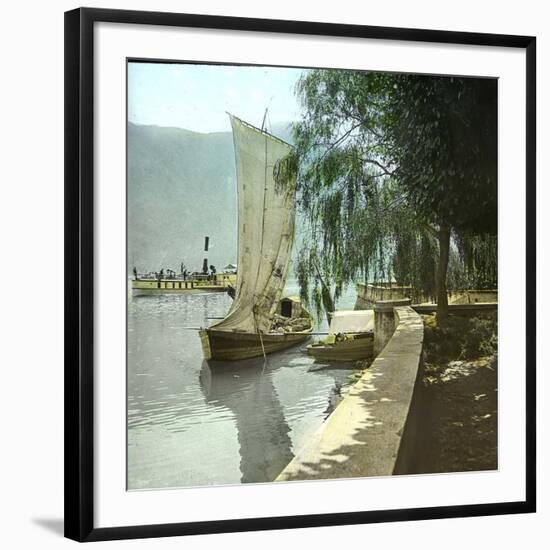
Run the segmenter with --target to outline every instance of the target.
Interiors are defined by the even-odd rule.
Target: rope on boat
[[[264,364],[262,370],[262,375],[267,364],[267,359],[263,342],[263,339],[262,334],[259,330],[258,332],[262,349],[262,351],[264,359]]]
[[[261,331],[259,329],[258,324],[256,318],[256,314],[255,307],[253,307],[252,310],[254,321],[261,345],[263,357],[264,357],[264,364],[262,370],[262,375],[264,371],[267,364],[267,359],[263,342],[263,339]]]

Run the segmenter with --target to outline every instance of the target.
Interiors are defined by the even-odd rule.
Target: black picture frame
[[[536,159],[536,37],[307,22],[153,12],[81,8],[65,12],[65,536],[78,541],[90,541],[324,526],[536,512],[536,206],[535,175]],[[101,528],[94,528],[93,417],[94,383],[94,256],[93,146],[94,24],[98,22],[269,32],[469,45],[493,46],[524,49],[526,53],[526,281],[526,477],[525,481],[526,497],[524,501],[482,504],[277,517],[256,517],[243,519]]]

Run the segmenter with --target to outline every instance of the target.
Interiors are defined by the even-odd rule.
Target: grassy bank
[[[498,398],[497,323],[495,319],[449,317],[444,324],[438,324],[434,315],[424,315],[425,334],[424,349],[424,370],[418,394],[422,421],[422,432],[419,443],[418,471],[425,473],[491,470],[497,468],[497,420]]]

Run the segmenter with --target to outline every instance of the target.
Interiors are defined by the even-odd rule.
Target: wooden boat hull
[[[319,361],[336,362],[347,362],[367,359],[373,356],[373,344],[374,338],[372,334],[361,336],[363,337],[338,341],[331,344],[314,344],[307,346],[307,353]]]
[[[311,329],[301,332],[278,333],[262,334],[261,340],[259,334],[239,332],[233,332],[209,329],[204,329],[199,332],[203,349],[204,357],[209,360],[239,360],[262,356],[264,352],[268,354],[288,348],[300,343],[310,337]]]

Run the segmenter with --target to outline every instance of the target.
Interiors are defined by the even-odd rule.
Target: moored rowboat
[[[323,340],[307,346],[307,353],[319,361],[344,362],[363,360],[372,357],[374,338],[374,313],[371,309],[362,311],[338,311],[333,313],[328,336]]]
[[[367,359],[372,356],[374,337],[373,333],[366,333],[354,335],[345,335],[342,339],[311,344],[307,348],[308,354],[313,356],[317,361],[340,362],[347,362]]]

